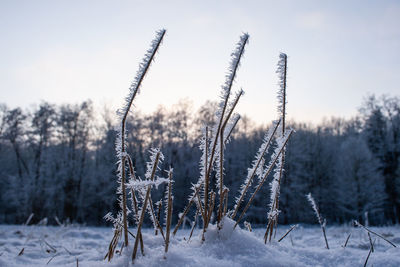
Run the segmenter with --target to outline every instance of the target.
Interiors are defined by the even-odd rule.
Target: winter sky
[[[348,118],[355,114],[364,97],[371,93],[378,94],[400,95],[400,1],[175,1],[12,1],[2,0],[0,4],[0,101],[11,107],[21,106],[26,107],[44,100],[54,103],[75,103],[91,98],[97,107],[106,104],[114,109],[120,105],[135,74],[138,65],[157,29],[166,28],[167,34],[156,60],[144,83],[136,104],[138,108],[149,113],[162,104],[169,107],[185,97],[192,102],[194,110],[208,99],[216,100],[223,83],[231,52],[241,33],[247,31],[250,35],[250,40],[234,89],[243,88],[246,93],[239,106],[239,112],[247,115],[260,124],[276,118],[276,106],[277,76],[275,72],[279,52],[288,53],[288,117],[300,121],[320,122],[324,117],[337,116]]]

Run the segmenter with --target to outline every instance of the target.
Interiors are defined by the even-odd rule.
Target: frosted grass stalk
[[[269,235],[269,241],[271,241],[273,230],[277,225],[278,221],[279,209],[279,204],[280,186],[284,171],[285,153],[285,147],[281,153],[281,157],[277,163],[273,182],[271,184],[271,194],[270,210],[268,214],[268,221],[267,230],[265,236],[266,241]],[[287,104],[286,95],[286,86],[287,64],[287,55],[283,53],[280,53],[277,68],[278,77],[279,81],[278,83],[279,87],[277,96],[278,100],[278,114],[282,121],[278,131],[280,139],[285,135],[286,104]]]
[[[240,65],[240,60],[243,55],[245,50],[245,46],[248,42],[250,36],[245,32],[241,37],[235,48],[235,49],[231,55],[231,59],[230,63],[226,77],[225,82],[221,89],[220,100],[216,114],[217,119],[212,132],[211,142],[210,147],[211,149],[209,153],[207,153],[207,161],[208,165],[205,171],[205,176],[203,181],[202,179],[199,187],[193,186],[194,192],[189,198],[189,202],[186,206],[173,232],[174,236],[184,220],[183,219],[189,210],[194,200],[196,195],[204,185],[204,181],[208,181],[211,173],[215,158],[215,154],[219,154],[219,151],[217,151],[217,146],[221,132],[221,128],[223,124],[226,110],[228,105],[229,98],[232,86],[236,76],[237,71]],[[206,198],[209,196],[205,196]],[[208,218],[211,216],[207,216]]]
[[[117,112],[121,122],[120,127],[117,132],[116,145],[115,144],[116,154],[118,159],[117,164],[117,175],[119,187],[117,193],[119,196],[119,203],[122,211],[124,230],[124,238],[125,246],[128,246],[128,223],[127,216],[129,212],[126,201],[125,171],[126,149],[126,145],[125,141],[126,137],[126,119],[134,99],[140,88],[142,82],[152,62],[165,34],[166,30],[162,29],[156,33],[155,39],[153,40],[142,61],[139,65],[139,68],[133,81],[129,89],[129,93],[125,100],[125,104],[121,110]]]
[[[262,166],[264,165],[264,155],[268,152],[268,148],[269,148],[273,137],[280,123],[280,119],[279,121],[273,123],[273,125],[269,129],[265,135],[262,143],[256,155],[254,161],[253,159],[252,167],[248,169],[248,173],[246,178],[244,182],[241,186],[239,192],[239,197],[237,197],[235,202],[234,211],[231,217],[234,219],[239,209],[240,205],[252,183],[254,176],[258,175],[260,181],[262,177],[263,170]]]
[[[240,37],[240,39],[231,55],[231,60],[226,77],[225,82],[221,89],[220,100],[216,114],[216,123],[212,131],[213,136],[212,137],[211,150],[209,164],[206,174],[209,178],[211,172],[214,161],[215,154],[219,154],[217,150],[217,145],[219,138],[218,138],[221,133],[221,129],[228,104],[230,94],[233,83],[236,77],[237,71],[240,65],[240,60],[243,55],[245,50],[245,46],[248,42],[250,36],[246,33]]]
[[[262,186],[266,180],[276,163],[284,148],[292,135],[292,133],[295,131],[291,130],[287,132],[286,132],[284,137],[283,140],[284,140],[280,145],[276,147],[270,161],[263,174],[263,178],[261,179],[260,180],[255,190],[249,200],[244,209],[241,213],[234,226],[235,228],[237,225],[241,220],[254,199],[255,196]]]
[[[318,208],[318,207],[314,199],[311,194],[312,193],[310,193],[306,195],[306,196],[312,207],[320,225],[322,230],[326,246],[327,249],[329,249],[329,247],[326,235],[326,229],[325,231],[326,225],[326,219],[322,220],[322,216],[321,218]]]

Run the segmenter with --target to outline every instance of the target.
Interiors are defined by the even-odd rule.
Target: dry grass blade
[[[161,214],[162,206],[162,201],[159,201],[157,206],[157,203],[156,202],[157,208],[157,220],[159,223]],[[155,235],[158,235],[158,229],[155,230]]]
[[[343,248],[346,248],[347,245],[351,235],[351,233],[349,233],[348,238],[347,236],[344,246],[343,244]]]
[[[135,210],[135,213],[137,216],[139,212],[138,207],[136,196],[132,188],[131,190],[132,199],[133,203],[133,206]],[[143,240],[141,232],[137,234],[140,242],[141,250],[142,255],[144,255],[144,249]],[[129,230],[128,232],[135,238],[135,237]]]
[[[197,194],[199,193],[201,186],[197,187],[193,196],[188,203],[178,221],[178,222],[175,227],[173,233],[173,235],[175,235],[181,225],[191,206],[193,204]]]
[[[151,197],[151,194],[149,198],[149,203],[148,205],[150,206],[151,214],[156,225],[156,226],[160,232],[165,242],[165,236],[162,228],[155,214],[153,204]]]
[[[211,194],[211,200],[209,208],[207,222],[209,223],[211,219],[212,213],[214,209],[215,205],[216,194],[217,193],[213,192]]]
[[[140,215],[140,217],[137,228],[137,232],[136,236],[139,236],[141,233],[141,229],[143,224],[144,218],[146,212],[147,206],[149,203],[150,196],[151,190],[151,185],[148,185],[144,201]],[[160,157],[160,152],[159,150],[156,154],[153,166],[152,167],[151,175],[149,179],[150,181],[154,181],[154,179],[158,164]],[[137,249],[139,242],[139,238],[136,238],[132,255],[132,263],[133,263],[137,253]]]
[[[164,37],[166,30],[161,30],[157,35],[156,40],[153,41],[151,53],[146,56],[143,62],[142,69],[139,70],[138,75],[135,80],[131,86],[131,90],[130,95],[123,112],[124,112],[121,119],[120,144],[120,152],[121,162],[122,166],[120,167],[121,173],[121,181],[122,201],[124,238],[125,246],[128,246],[128,238],[127,215],[126,189],[125,164],[126,155],[125,148],[125,135],[126,119],[132,105],[133,101],[137,94],[143,80],[148,71],[148,70],[161,43]]]
[[[370,247],[373,254],[374,251],[374,245],[373,245],[370,233],[368,231],[368,239],[369,237]]]
[[[240,196],[235,209],[233,213],[231,218],[233,219],[235,218],[241,204],[256,174],[257,169],[258,169],[263,157],[268,149],[271,143],[272,139],[275,134],[275,133],[277,130],[281,120],[279,120],[276,124],[271,135],[270,136],[265,147],[262,151],[260,156],[257,161],[250,176],[250,178],[246,184],[245,188],[242,192]]]
[[[24,246],[18,254],[18,256],[19,256],[23,255],[24,251]]]
[[[241,38],[239,44],[238,51],[234,51],[238,54],[234,54],[233,60],[229,75],[227,75],[227,79],[223,87],[224,89],[222,106],[220,111],[218,124],[217,125],[210,155],[209,165],[206,171],[206,177],[210,177],[215,158],[215,154],[218,142],[218,138],[220,138],[220,152],[223,153],[223,148],[222,150],[224,140],[222,136],[223,130],[225,112],[228,105],[229,98],[231,91],[232,86],[236,76],[240,63],[240,61],[244,53],[245,47],[247,43],[249,38],[249,34],[244,34]],[[218,214],[218,224],[221,218],[221,212],[222,200],[221,196],[222,192],[223,174],[220,174],[220,206]],[[220,155],[220,165],[223,161],[223,155]],[[223,167],[219,166],[221,173],[222,171]],[[232,113],[233,109],[231,109],[230,114]],[[229,113],[227,118],[229,121]]]
[[[45,250],[49,253],[51,252],[56,253],[57,251],[57,250],[45,240],[43,238],[43,242],[51,249],[49,250]]]
[[[138,216],[139,209],[138,208],[138,204],[135,192],[131,187],[131,194],[132,198],[133,206],[136,216]],[[132,179],[136,180],[136,176],[134,171],[133,164],[131,157],[128,154],[127,157],[130,174],[131,179]],[[144,251],[143,240],[141,233],[139,233],[138,237],[140,242],[141,250],[142,255],[144,255]],[[134,237],[134,235],[128,231],[133,237]]]
[[[205,176],[204,183],[204,212],[203,231],[204,234],[206,227],[208,223],[207,221],[208,217],[208,209],[207,211],[208,206],[208,202],[209,186],[209,177]],[[205,133],[205,152],[204,169],[207,170],[207,169],[208,161],[207,163],[208,157],[208,145],[209,141],[208,132],[208,126],[206,126]]]
[[[107,254],[105,255],[104,259],[106,259],[107,258],[109,262],[113,258],[116,246],[118,245],[118,242],[122,234],[122,227],[118,227],[114,230],[114,234],[112,239],[109,245]],[[68,253],[68,250],[67,251]]]
[[[373,247],[376,240],[375,239],[373,243],[371,243],[371,244],[369,252],[366,259],[364,263],[364,267],[366,267],[370,256],[373,251]]]
[[[249,208],[255,196],[262,186],[266,180],[268,176],[272,170],[278,158],[282,152],[283,148],[285,147],[293,132],[291,129],[285,140],[282,146],[279,151],[276,155],[272,161],[270,166],[267,171],[266,171],[264,176],[255,190],[252,195],[244,209],[237,220],[234,226],[234,228],[236,227],[239,222],[240,222],[248,208]]]
[[[278,242],[282,241],[292,230],[298,226],[299,225],[294,225],[278,240]]]
[[[326,248],[329,249],[329,247],[326,235],[326,228],[325,230],[326,223],[326,219],[322,220],[322,218],[319,211],[318,207],[314,199],[311,194],[312,193],[310,193],[306,195],[306,196],[312,207],[319,223],[321,227],[323,234],[325,240]]]
[[[224,205],[223,212],[223,216],[226,216],[228,205],[228,197],[229,189],[227,188],[225,188],[223,192]]]
[[[34,215],[34,213],[31,213],[24,225],[29,225],[29,224],[32,219]]]
[[[145,199],[143,205],[142,212],[141,210],[139,222],[137,228],[137,236],[141,233],[142,223],[143,225],[144,216],[146,212],[146,207],[148,203],[149,198],[151,189],[151,185],[149,185],[147,189]],[[138,244],[139,244],[139,240],[140,239],[136,238],[132,255],[132,262],[133,264],[136,257]]]
[[[223,173],[223,158],[224,156],[223,131],[225,129],[221,128],[220,139],[220,144],[219,153],[220,151],[219,160],[219,169],[220,173],[219,180],[219,193],[220,197],[218,211],[218,222],[219,228],[221,227],[220,225],[222,218],[223,198],[224,198],[223,193],[223,187],[224,189],[223,182],[224,182],[223,179],[224,178]]]
[[[287,55],[281,52],[280,57],[278,64],[278,68],[277,72],[279,73],[280,84],[280,88],[278,92],[278,98],[280,102],[280,106],[278,108],[282,122],[281,129],[281,136],[285,135],[285,130],[286,124],[285,126],[286,112],[286,87],[287,65]],[[274,216],[269,216],[269,220],[265,237],[265,242],[268,238],[270,242],[271,241],[273,230],[274,228],[276,234],[276,228],[278,223],[279,209],[279,201],[280,187],[281,181],[283,174],[285,159],[285,149],[281,154],[280,164],[279,168],[279,175],[277,183],[278,185],[276,192],[275,190],[274,200],[271,206],[270,212],[274,214]]]
[[[202,205],[200,195],[199,197],[199,193],[196,194],[197,198],[197,202],[196,203],[198,207],[198,210],[200,210],[203,220],[204,223],[206,219],[205,215],[205,212]]]
[[[187,242],[189,242],[191,238],[195,228],[197,224],[197,219],[199,214],[199,210],[197,208],[196,213],[194,219],[194,221],[192,225],[191,231]]]
[[[168,252],[169,243],[170,239],[170,233],[172,218],[172,207],[173,203],[172,196],[172,169],[170,169],[170,171],[168,173],[169,178],[168,189],[168,201],[166,227],[166,231],[165,248],[165,252]]]
[[[327,239],[325,226],[326,222],[324,219],[324,225],[323,223],[322,229],[326,245],[326,248],[329,249],[328,240]]]
[[[357,221],[355,221],[355,223],[356,225],[361,227],[363,228],[370,233],[375,235],[381,238],[390,244],[394,247],[396,247],[396,245],[381,235],[369,229]]]
[[[57,256],[59,255],[57,254],[54,255],[50,258],[46,264],[47,265]]]
[[[233,129],[233,128],[237,123],[238,119],[234,121],[234,124],[232,128],[229,132],[227,137],[224,140],[224,134],[227,124],[230,119],[237,104],[240,98],[243,94],[243,90],[240,90],[240,91],[237,95],[233,103],[231,108],[226,116],[225,120],[222,125],[220,131],[220,140],[219,145],[220,143],[219,153],[220,151],[219,160],[219,165],[220,175],[219,173],[220,180],[219,178],[220,186],[219,184],[220,192],[220,200],[218,212],[218,222],[222,222],[221,221],[223,214],[223,202],[224,198],[223,193],[223,187],[224,189],[223,183],[224,179],[223,178],[223,166],[224,150],[224,146],[228,139]],[[226,99],[226,101],[228,100],[229,96],[229,94]]]
[[[233,122],[233,123],[230,129],[225,138],[224,144],[225,142],[225,145],[228,141],[231,135],[237,124],[240,119],[240,116],[237,116]]]
[[[210,204],[208,208],[206,222],[204,222],[202,236],[202,241],[205,241],[205,233],[209,223],[211,219],[211,218],[215,203],[215,192],[212,191],[210,197]],[[207,209],[207,207],[204,208]]]

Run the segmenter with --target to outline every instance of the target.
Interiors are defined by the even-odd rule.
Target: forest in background
[[[45,102],[24,112],[21,108],[10,109],[4,104],[0,105],[0,223],[14,224],[25,222],[33,212],[33,223],[47,217],[50,224],[56,224],[56,220],[99,225],[107,224],[103,218],[106,213],[119,210],[115,192],[117,188],[115,145],[116,138],[114,112],[106,111],[99,115],[89,100],[77,105],[55,105]],[[287,147],[284,176],[281,187],[280,204],[281,215],[279,219],[281,224],[298,223],[317,223],[305,195],[311,191],[328,223],[344,223],[355,219],[377,225],[400,223],[400,98],[385,96],[380,97],[370,96],[362,104],[357,116],[351,119],[332,118],[314,126],[309,124],[288,121],[289,126],[296,130]],[[132,112],[127,120],[128,140],[128,153],[132,156],[137,174],[143,178],[150,148],[159,147],[165,156],[162,168],[166,169],[171,165],[174,169],[174,223],[184,207],[190,194],[191,184],[196,182],[200,174],[199,169],[200,152],[199,145],[203,125],[213,125],[216,103],[206,102],[200,109],[193,112],[188,102],[181,101],[168,111],[161,107],[151,114],[144,114],[139,111]],[[243,117],[239,122],[226,149],[225,162],[225,183],[231,190],[229,194],[230,207],[233,202],[267,130],[267,126],[257,126],[249,118]],[[244,220],[257,224],[266,224],[270,189],[265,184]],[[163,187],[152,194],[156,201],[162,198]]]

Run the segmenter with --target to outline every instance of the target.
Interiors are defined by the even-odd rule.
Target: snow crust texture
[[[362,266],[369,251],[369,242],[367,234],[361,229],[348,226],[341,226],[327,227],[327,234],[332,248],[327,250],[320,232],[320,228],[315,226],[300,226],[294,230],[280,243],[274,242],[264,245],[263,238],[265,228],[256,228],[251,232],[239,228],[233,229],[234,222],[226,217],[223,222],[223,227],[219,232],[215,226],[211,225],[206,234],[206,241],[202,244],[200,236],[201,230],[197,229],[198,236],[193,236],[191,240],[187,241],[191,229],[181,230],[171,241],[169,252],[165,255],[163,239],[160,235],[154,236],[153,229],[143,229],[143,236],[145,247],[145,257],[139,253],[134,265],[130,262],[131,247],[124,249],[121,256],[117,253],[111,262],[103,261],[107,246],[112,234],[109,228],[79,227],[12,226],[8,225],[0,226],[0,267],[14,266],[18,267],[43,266],[76,266],[77,259],[80,266],[106,266],[110,267],[123,266],[225,266],[229,267],[244,266]],[[375,231],[383,235],[399,246],[395,249],[382,240],[376,239],[375,244],[375,252],[371,254],[367,266],[400,266],[400,227],[370,227]],[[286,225],[278,228],[277,237],[281,236],[289,229]],[[351,236],[346,248],[342,247],[350,231]]]

